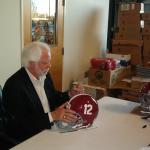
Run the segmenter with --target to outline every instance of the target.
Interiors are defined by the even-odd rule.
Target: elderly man
[[[66,102],[70,98],[66,93],[62,93],[55,90],[50,74],[48,72],[50,65],[51,55],[49,46],[47,44],[40,42],[32,42],[23,49],[22,56],[22,63],[23,67],[10,77],[6,82],[3,89],[3,99],[8,119],[7,130],[10,135],[14,137],[20,141],[22,141],[45,129],[50,129],[54,121],[59,120],[66,122],[72,122],[76,121],[75,111],[65,108]]]

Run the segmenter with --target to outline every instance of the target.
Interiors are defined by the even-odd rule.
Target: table
[[[92,127],[88,129],[84,129],[73,132],[61,133],[51,130],[45,130],[11,149],[12,150],[147,150],[142,148],[150,144],[150,122],[147,120],[142,120],[136,111],[140,104],[133,102],[131,102],[115,98],[105,96],[98,101],[100,110],[99,109],[99,114]],[[144,125],[147,125],[147,127],[143,128]]]

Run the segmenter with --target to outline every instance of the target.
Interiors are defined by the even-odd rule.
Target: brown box
[[[139,97],[140,91],[139,93],[139,89],[135,90],[136,89],[132,89],[130,90],[126,90],[125,93],[129,95],[136,96],[134,97]]]
[[[106,53],[106,58],[110,58],[118,60],[126,60],[124,61],[129,62],[131,59],[131,55],[115,54],[113,53]]]
[[[119,20],[118,25],[118,27],[125,26],[131,26],[129,25],[133,26],[134,24],[135,28],[136,28],[140,27],[141,23],[140,25],[140,21],[136,20],[132,19],[134,20],[130,20],[128,21],[124,19],[125,20],[121,19],[123,20]]]
[[[98,100],[104,96],[108,95],[107,94],[107,89],[106,88],[102,88],[97,86],[91,85],[87,83],[85,85],[85,83],[81,85],[84,87],[84,91],[85,93],[90,95],[97,100]]]
[[[87,94],[91,95],[94,99],[98,100],[104,96],[108,95],[107,94],[107,90],[108,89],[104,88],[90,84],[88,82],[88,78],[84,78],[83,80],[73,82],[72,85],[72,86],[77,85],[77,86],[80,85],[84,88],[84,93]]]
[[[131,3],[120,3],[119,7],[119,11],[122,12],[130,11],[131,12],[140,12],[141,8],[141,3],[137,3],[133,2]]]
[[[143,35],[143,45],[149,45],[150,43],[150,35]]]
[[[88,76],[89,83],[92,83],[99,86],[106,87],[111,87],[116,83],[120,81],[124,78],[130,76],[130,66],[126,67],[121,67],[111,71],[99,70],[101,69],[90,68],[89,73],[89,78]]]
[[[122,90],[122,94],[121,98],[124,99],[131,101],[138,102],[139,102],[139,95],[137,94],[138,95],[133,95],[129,93],[129,90]]]
[[[145,85],[146,81],[145,82],[144,78],[140,77],[138,77],[134,76],[136,77],[132,77],[131,82],[131,88],[134,89],[140,89]]]
[[[150,46],[148,46],[144,45],[143,48],[143,56],[149,57],[150,59]],[[150,60],[149,59],[149,61],[150,61]]]
[[[142,31],[142,35],[150,35],[150,28],[143,28]]]
[[[150,68],[150,57],[146,56],[144,56],[143,59],[143,66],[146,67]]]
[[[119,33],[115,33],[114,39],[117,40],[142,40],[142,35],[140,33],[136,32],[117,32]]]
[[[149,57],[150,59],[150,35],[144,35],[143,38],[143,56],[145,57]],[[146,59],[146,61],[147,61],[147,60]]]
[[[129,25],[125,26],[123,25],[119,27],[119,32],[123,33],[127,33],[132,32],[130,33],[140,34],[141,32],[141,28],[142,27],[133,25]]]
[[[131,54],[131,64],[134,65],[142,64],[142,49],[139,47],[127,45],[120,45],[116,46],[118,45],[113,45],[112,48],[112,52],[118,54],[126,54],[124,55],[129,54]]]
[[[144,20],[149,20],[150,22],[150,13],[146,12],[148,13],[142,13],[141,15],[141,19]]]
[[[148,21],[144,21],[144,28],[149,29],[150,27],[150,20]]]
[[[113,40],[113,45],[128,45],[140,47],[143,46],[143,41],[141,40]]]
[[[133,65],[142,64],[142,49],[143,41],[141,40],[113,40],[112,45],[112,53],[121,54],[131,54],[131,64]]]
[[[136,28],[140,28],[140,13],[134,12],[120,12],[118,15],[118,27],[125,26],[134,26]]]

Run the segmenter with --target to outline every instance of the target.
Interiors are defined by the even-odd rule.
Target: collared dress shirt
[[[26,67],[27,74],[28,74],[31,81],[38,95],[42,105],[45,113],[48,113],[48,115],[50,122],[53,122],[53,120],[50,110],[47,97],[45,93],[44,86],[44,82],[46,78],[46,77],[45,75],[40,77],[41,78],[37,79],[31,74],[27,68]]]

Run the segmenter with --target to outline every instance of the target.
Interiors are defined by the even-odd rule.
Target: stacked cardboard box
[[[130,76],[130,66],[126,66],[128,67],[121,67],[117,68],[114,70],[107,70],[109,71],[98,69],[100,68],[90,68],[88,74],[88,80],[89,84],[92,84],[106,88],[110,88],[111,87],[118,82],[122,80],[122,79]]]
[[[149,35],[150,31],[150,22],[146,21],[145,23],[144,21],[144,28],[146,29],[141,30],[141,16],[140,12],[141,8],[141,3],[131,2],[128,3],[120,3],[119,8],[118,16],[118,20],[117,24],[118,28],[114,34],[114,38],[112,41],[112,51],[113,53],[124,54],[131,54],[131,67],[134,68],[138,65],[142,66],[143,64],[143,56],[145,62],[150,61],[150,57],[147,56],[150,55],[149,51],[149,47],[150,37]],[[138,101],[140,90],[140,89],[142,85],[141,81],[139,86],[139,81],[133,80],[131,83],[130,87],[126,88],[120,88],[122,89],[122,93],[121,98],[126,99],[134,101]],[[147,16],[143,15],[142,19],[147,21],[150,16],[146,15]],[[135,73],[135,69],[132,69],[131,74],[134,75]],[[145,18],[147,18],[147,19],[143,19]]]
[[[137,89],[141,90],[141,89],[146,83],[150,82],[150,79],[142,77],[133,76],[131,82],[131,88],[133,89]]]
[[[132,40],[136,39],[137,40],[141,40],[140,21],[140,8],[141,10],[140,5],[141,7],[140,3],[121,3],[119,8],[118,19],[118,26],[119,32],[115,34],[117,36],[114,38],[121,40],[127,39]]]
[[[120,98],[132,101],[139,102],[139,99],[140,93],[138,89],[123,89],[122,92],[122,94]]]
[[[122,93],[121,98],[133,101],[139,102],[139,97],[141,93],[141,88],[146,84],[149,82],[150,82],[150,79],[139,77],[133,76],[131,80],[131,82],[129,86],[127,87],[129,88],[126,88],[122,89]]]
[[[131,64],[134,65],[138,65],[142,64],[142,49],[143,41],[141,40],[113,40],[112,43],[113,44],[112,48],[112,52],[116,54],[123,54],[125,55],[130,54],[131,56]]]
[[[141,16],[142,20],[144,20],[144,28],[142,29],[143,41],[143,65],[147,67],[147,66],[150,67],[150,43],[149,45],[150,41],[150,13],[143,13]]]
[[[142,39],[141,32],[140,18],[140,14],[141,4],[139,3],[121,3],[119,7],[118,20],[118,33],[115,34],[120,35],[120,36],[115,37],[115,39],[122,40],[140,40]]]
[[[141,30],[141,22],[140,24],[141,19],[140,15],[141,3],[137,3],[134,2],[130,3],[120,3],[119,7],[118,18],[118,31],[114,33],[114,38],[112,44],[112,51],[113,53],[122,54],[131,54],[131,64],[133,65],[142,64],[142,48],[143,44]]]
[[[90,84],[88,82],[88,78],[85,78],[81,81],[73,82],[73,85],[78,85],[76,86],[81,85],[82,85],[82,86],[84,89],[84,93],[87,94],[91,95],[94,99],[98,100],[104,96],[108,95],[107,94],[107,90],[108,89],[104,88]]]

